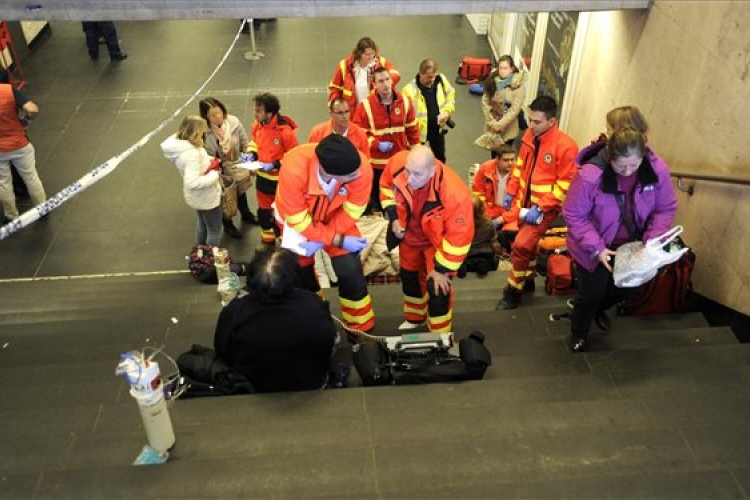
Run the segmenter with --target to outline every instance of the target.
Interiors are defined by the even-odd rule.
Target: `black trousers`
[[[437,159],[444,163],[446,162],[445,139],[445,135],[440,133],[439,129],[431,130],[428,129],[426,139],[433,153]]]
[[[379,188],[380,179],[382,175],[383,169],[373,168],[373,179],[371,187],[370,201],[366,211],[369,214],[375,211],[381,212],[382,208],[379,197]]]
[[[576,296],[574,300],[574,307],[571,319],[571,332],[574,338],[586,339],[590,330],[592,320],[599,311],[605,311],[621,301],[633,298],[638,293],[638,288],[619,288],[614,285],[613,276],[603,265],[599,264],[592,273],[579,265],[575,266],[578,279],[578,287]]]
[[[117,32],[114,23],[110,21],[108,22],[83,22],[83,30],[86,36],[86,42],[89,54],[91,58],[97,58],[99,54],[99,48],[98,41],[101,35],[104,37],[110,56],[118,56],[121,52]]]

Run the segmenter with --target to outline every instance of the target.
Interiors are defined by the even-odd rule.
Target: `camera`
[[[449,129],[453,129],[456,125],[452,118],[449,118],[445,123],[445,124],[447,128],[442,128],[440,132],[444,135],[448,133]]]

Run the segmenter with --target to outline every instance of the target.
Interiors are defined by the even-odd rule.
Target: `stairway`
[[[350,389],[177,401],[170,409],[178,440],[168,463],[160,467],[131,467],[145,440],[136,405],[114,371],[120,352],[148,345],[165,345],[173,356],[195,343],[211,344],[219,305],[215,289],[184,275],[36,282],[5,283],[0,290],[0,419],[0,498],[643,498],[748,498],[750,491],[750,346],[738,343],[728,328],[710,328],[700,313],[657,317],[613,318],[611,333],[592,332],[592,352],[572,355],[565,344],[568,322],[549,322],[550,313],[565,310],[564,298],[545,296],[541,286],[514,311],[493,311],[505,273],[482,279],[471,276],[456,282],[455,330],[459,338],[475,329],[484,331],[494,360],[485,380],[465,383],[363,388],[354,372]],[[380,333],[394,332],[402,319],[399,285],[371,286]],[[335,299],[336,290],[327,290],[328,299]]]

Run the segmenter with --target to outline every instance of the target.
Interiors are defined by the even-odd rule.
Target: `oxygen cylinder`
[[[145,359],[140,352],[132,352],[123,355],[116,371],[116,375],[123,375],[130,385],[130,394],[137,401],[145,432],[150,446],[159,453],[163,455],[174,445],[176,440],[171,420],[164,396],[163,383],[159,368],[158,363]]]

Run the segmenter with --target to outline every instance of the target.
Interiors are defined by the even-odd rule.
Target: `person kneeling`
[[[216,327],[214,345],[217,355],[232,368],[248,379],[255,392],[293,391],[323,388],[327,384],[331,356],[338,336],[327,304],[315,293],[297,287],[298,267],[296,256],[287,250],[278,250],[259,254],[249,263],[247,283],[248,294],[231,301],[221,312]]]

